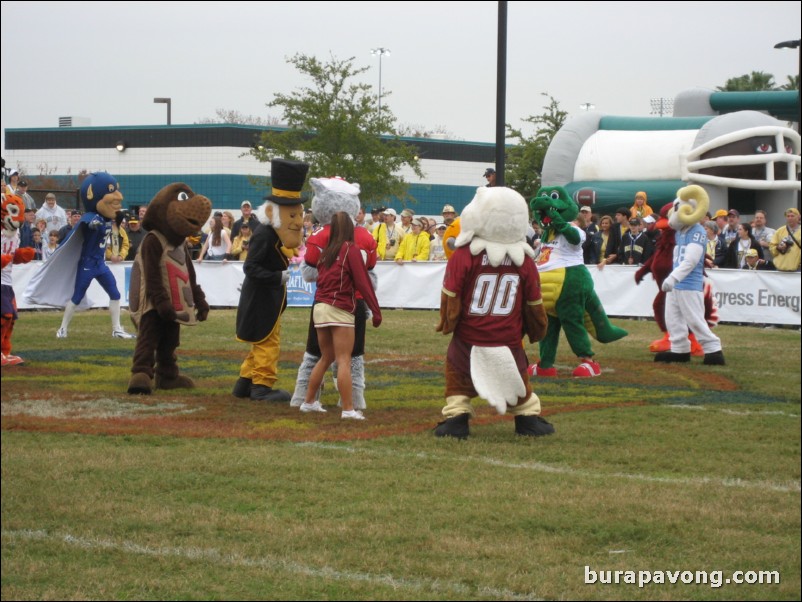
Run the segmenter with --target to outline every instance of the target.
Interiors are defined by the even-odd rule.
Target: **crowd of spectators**
[[[792,207],[784,211],[785,224],[775,229],[767,226],[768,216],[764,210],[757,210],[751,222],[742,222],[740,212],[734,209],[716,211],[703,222],[708,238],[705,264],[707,268],[749,269],[799,271],[802,246],[800,239],[800,211]],[[602,268],[608,264],[642,265],[650,256],[661,230],[655,227],[657,216],[646,202],[646,193],[639,192],[632,207],[619,207],[613,215],[594,215],[590,207],[582,207],[576,223],[587,233],[583,247],[585,263]]]
[[[773,229],[764,210],[757,210],[751,222],[742,222],[738,209],[717,210],[703,222],[708,237],[706,264],[707,269],[724,268],[799,271],[802,248],[800,244],[800,214],[797,208],[785,210],[785,223]],[[600,268],[610,264],[641,265],[650,257],[661,230],[654,226],[660,217],[648,202],[647,194],[641,191],[636,194],[631,206],[621,206],[612,215],[594,214],[591,207],[582,206],[576,222],[584,231],[583,254],[585,263]],[[355,226],[367,228],[377,242],[379,260],[398,262],[445,261],[443,233],[458,216],[453,206],[446,203],[440,218],[419,216],[409,207],[401,211],[381,206],[372,207],[369,214],[362,207]],[[81,219],[81,212],[76,209],[66,210],[58,204],[56,193],[48,192],[39,208],[28,190],[28,184],[15,169],[10,171],[6,189],[22,196],[26,206],[24,226],[20,229],[20,246],[34,248],[38,259],[47,259]],[[207,225],[187,240],[194,260],[244,261],[247,256],[249,240],[258,223],[250,200],[242,200],[239,219],[230,211],[216,211]],[[147,204],[139,204],[117,216],[108,238],[107,257],[111,262],[132,261],[146,233],[141,223],[147,210]],[[307,211],[304,223],[303,241],[317,230],[312,211]],[[536,251],[540,244],[538,226],[535,220],[531,225],[527,239]],[[298,261],[302,260],[305,245],[301,245]],[[491,179],[495,174],[488,171],[484,176]]]

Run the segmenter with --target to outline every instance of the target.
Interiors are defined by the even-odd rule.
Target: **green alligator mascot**
[[[612,342],[627,336],[626,331],[611,324],[595,291],[592,277],[583,262],[582,244],[585,237],[584,229],[571,222],[578,217],[578,206],[562,187],[542,187],[530,202],[530,208],[542,228],[541,246],[537,264],[540,275],[543,300],[548,318],[547,334],[539,343],[540,361],[528,368],[531,376],[558,376],[554,366],[561,328],[563,329],[573,352],[579,357],[581,363],[573,371],[573,377],[593,377],[601,374],[601,366],[594,359],[589,334],[602,343]]]

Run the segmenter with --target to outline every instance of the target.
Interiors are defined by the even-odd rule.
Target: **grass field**
[[[72,600],[207,599],[411,600],[526,599],[681,600],[800,600],[800,331],[719,325],[727,366],[656,366],[646,348],[657,332],[651,321],[616,320],[631,336],[611,345],[595,345],[604,375],[590,380],[569,378],[575,362],[564,340],[557,360],[561,378],[533,383],[556,434],[539,440],[514,436],[512,418],[495,416],[481,399],[469,441],[441,440],[431,436],[443,403],[443,361],[448,338],[433,332],[438,316],[432,311],[387,311],[381,329],[368,331],[368,421],[343,424],[334,408],[338,396],[328,379],[323,399],[328,415],[303,415],[285,405],[238,400],[229,395],[247,348],[233,339],[234,311],[218,309],[205,324],[183,330],[178,362],[199,386],[193,390],[132,397],[125,394],[134,342],[112,339],[107,311],[76,315],[68,340],[55,339],[60,312],[24,312],[17,325],[13,350],[28,362],[2,371],[2,599]],[[305,343],[308,309],[289,309],[283,321],[280,387],[291,390]]]

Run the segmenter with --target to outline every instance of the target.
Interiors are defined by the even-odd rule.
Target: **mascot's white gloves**
[[[372,269],[367,272],[371,281],[374,291],[378,288],[378,276]],[[373,315],[371,310],[366,306],[366,319],[371,320]]]
[[[661,288],[665,292],[671,292],[674,288],[676,284],[684,280],[692,271],[697,264],[702,260],[705,248],[702,245],[694,244],[686,246],[684,256],[681,262],[664,281]]]
[[[289,270],[284,270],[286,271],[282,271],[281,282],[282,285],[286,285],[288,283],[289,279]]]
[[[305,282],[316,282],[318,278],[318,268],[310,266],[305,262],[301,263],[301,271],[302,277]]]

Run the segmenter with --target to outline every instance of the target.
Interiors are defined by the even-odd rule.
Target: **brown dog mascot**
[[[200,230],[211,214],[211,200],[201,195],[196,195],[185,183],[173,183],[160,190],[149,205],[142,225],[148,232],[141,244],[131,274],[129,307],[131,318],[138,330],[138,337],[133,359],[132,375],[128,387],[128,394],[151,394],[154,388],[170,389],[195,387],[192,379],[180,373],[175,352],[180,343],[180,324],[193,325],[208,318],[209,306],[197,281],[186,239]]]

